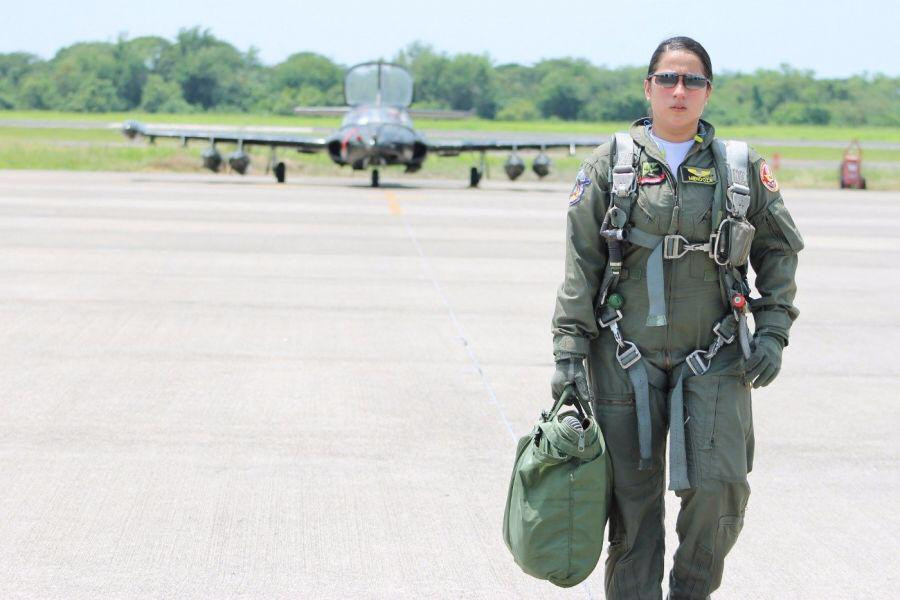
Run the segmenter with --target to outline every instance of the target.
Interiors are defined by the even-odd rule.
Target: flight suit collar
[[[649,131],[649,127],[652,123],[652,119],[648,118],[637,119],[631,126],[629,133],[637,145],[639,145],[648,156],[663,164],[666,162],[659,148],[655,142],[650,136]],[[689,155],[695,152],[702,151],[710,147],[715,137],[715,130],[712,124],[700,118],[697,135],[703,141],[697,141],[688,153]],[[699,150],[695,149],[699,144]]]

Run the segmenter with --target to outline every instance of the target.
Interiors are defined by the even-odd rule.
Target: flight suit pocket
[[[687,415],[687,440],[689,447],[699,450],[708,450],[712,448],[713,442],[714,425],[716,413],[716,400],[719,383],[719,375],[700,375],[686,379],[684,386],[685,408]]]
[[[702,280],[708,282],[718,282],[718,273],[716,263],[704,252],[695,251],[690,253],[681,260],[690,260],[690,274],[692,278]]]
[[[632,211],[632,220],[635,222],[646,226],[652,224],[658,224],[659,220],[653,213],[652,207],[646,197],[641,193],[640,191],[634,206],[639,210]]]
[[[743,516],[736,515],[734,516],[723,516],[719,520],[716,537],[716,542],[715,555],[722,560],[734,546],[743,527],[744,521]]]
[[[753,441],[752,414],[750,391],[740,378],[733,376],[720,376],[715,403],[715,412],[712,437],[709,475],[716,479],[736,481],[745,481],[752,463]]]
[[[716,403],[719,375],[706,375],[689,377],[684,384],[684,405],[686,417],[685,437],[688,477],[693,487],[699,487],[704,477],[709,470],[710,457],[712,450]]]
[[[782,241],[788,249],[794,252],[798,252],[804,248],[804,243],[799,231],[792,217],[784,204],[783,200],[779,197],[767,207],[766,219],[773,230],[779,233]]]

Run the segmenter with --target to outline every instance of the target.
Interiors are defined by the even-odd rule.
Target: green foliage
[[[173,41],[155,35],[111,43],[78,43],[62,49],[48,62],[26,53],[0,54],[0,110],[21,109],[62,110],[86,113],[142,110],[149,113],[260,113],[291,115],[296,105],[343,105],[343,66],[314,52],[300,52],[271,67],[260,64],[255,48],[243,52],[204,29],[196,28],[181,30]],[[544,119],[590,122],[628,122],[648,113],[642,86],[645,71],[642,67],[605,68],[577,58],[548,59],[531,66],[512,64],[495,65],[488,55],[465,54],[449,55],[421,42],[414,42],[397,53],[393,60],[409,69],[416,81],[414,107],[474,110],[480,118],[522,122]],[[812,72],[783,65],[778,69],[759,70],[751,74],[718,73],[705,117],[719,126],[763,125],[835,125],[845,127],[900,126],[900,78],[881,75],[862,75],[841,79],[816,79]]]
[[[524,121],[535,120],[541,117],[538,107],[530,100],[526,98],[518,98],[512,100],[498,111],[496,118],[500,120],[509,121]]]
[[[343,78],[343,69],[324,56],[309,52],[304,52],[292,55],[283,62],[276,65],[271,69],[271,89],[277,91],[287,88],[292,89],[297,89],[305,87],[318,90],[324,93],[341,87]],[[333,102],[341,102],[342,98],[335,98]]]
[[[829,111],[821,106],[801,103],[802,102],[784,102],[776,107],[772,112],[771,116],[773,121],[778,124],[813,124],[824,125],[830,122],[831,115]]]
[[[416,105],[423,108],[443,108],[457,110],[475,110],[478,115],[484,118],[493,118],[497,109],[496,93],[493,67],[489,58],[484,55],[461,54],[451,58],[435,52],[432,47],[416,41],[394,57],[395,62],[409,69],[415,81],[415,97]]]
[[[191,112],[192,108],[185,100],[182,95],[180,86],[175,82],[167,81],[157,74],[151,74],[147,79],[143,91],[140,105],[141,109],[149,113],[170,113]]]

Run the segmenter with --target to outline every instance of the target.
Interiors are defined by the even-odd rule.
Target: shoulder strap
[[[636,185],[636,175],[634,167],[634,142],[629,133],[623,132],[615,132],[615,162],[611,164],[612,171],[611,176],[611,195],[613,200],[617,199],[622,200],[634,194]]]
[[[724,145],[724,152],[727,182],[725,197],[726,201],[725,207],[730,216],[741,219],[745,217],[750,204],[749,173],[749,148],[746,142],[734,140],[722,142],[716,139],[716,143]]]
[[[717,166],[724,160],[727,187],[724,196],[725,211],[731,219],[744,220],[751,201],[749,183],[749,148],[747,142],[732,140],[723,141],[716,139],[714,145]],[[731,296],[736,292],[748,297],[750,291],[746,279],[746,266],[739,268],[719,263],[719,279],[723,302],[727,307],[731,308]],[[746,320],[746,313],[735,310],[734,314],[738,323],[738,332],[744,357],[749,358],[749,333]],[[720,206],[717,212],[721,212],[721,201],[717,198]]]
[[[634,164],[635,146],[630,134],[623,132],[615,132],[611,146],[609,183],[610,187],[610,201],[601,228],[601,235],[606,241],[608,249],[607,264],[598,293],[598,304],[602,306],[606,300],[609,290],[617,284],[622,265],[623,255],[623,242],[625,238],[625,228],[628,222],[636,194],[636,174]]]

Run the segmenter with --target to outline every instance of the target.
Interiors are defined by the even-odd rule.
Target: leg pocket
[[[742,516],[722,516],[719,521],[716,537],[716,545],[715,554],[723,559],[734,546],[743,527],[744,520]]]
[[[719,376],[710,374],[691,377],[685,380],[684,391],[685,412],[687,420],[685,430],[685,438],[687,450],[687,463],[689,480],[694,487],[702,485],[703,479],[708,475],[710,456],[712,450],[714,430],[714,425]]]
[[[711,439],[710,476],[725,480],[744,481],[752,463],[753,439],[751,400],[750,390],[739,377],[729,376],[720,376],[717,391],[713,434]]]
[[[640,453],[637,432],[637,420],[633,398],[631,404],[606,403],[601,401],[595,406],[597,420],[603,434],[612,464],[614,488],[626,487],[643,484],[654,479],[662,467],[662,445],[660,439],[665,437],[663,428],[655,414],[651,412],[653,443],[652,457],[654,464],[652,469],[643,471],[638,469],[640,458]]]

